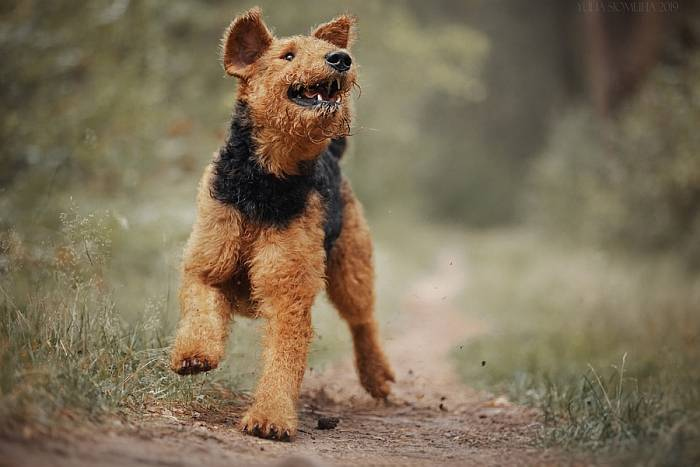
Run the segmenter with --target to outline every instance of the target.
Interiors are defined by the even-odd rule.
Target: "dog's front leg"
[[[263,231],[256,242],[250,268],[252,294],[262,314],[268,321],[265,330],[262,373],[256,390],[253,404],[241,421],[241,428],[244,432],[265,438],[290,440],[295,436],[297,429],[296,405],[305,368],[308,348],[313,333],[311,325],[311,308],[316,295],[323,286],[325,254],[323,248],[322,213],[317,195],[311,195],[307,212],[285,229],[270,228]]]
[[[232,277],[237,266],[240,249],[241,223],[240,214],[234,209],[212,198],[210,194],[210,180],[212,168],[210,165],[202,178],[199,189],[197,218],[183,255],[182,280],[180,291],[181,317],[171,353],[171,369],[180,374],[192,374],[210,370],[217,367],[223,357],[232,313],[231,304],[220,286]]]

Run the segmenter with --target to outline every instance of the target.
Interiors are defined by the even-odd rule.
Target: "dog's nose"
[[[326,62],[337,71],[342,72],[349,70],[352,63],[352,59],[348,53],[341,51],[337,51],[327,54],[325,57]]]

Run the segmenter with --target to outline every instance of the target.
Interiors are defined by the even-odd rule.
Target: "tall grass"
[[[696,444],[700,437],[700,414],[697,373],[688,379],[681,374],[662,373],[649,377],[626,376],[625,372],[626,354],[611,369],[599,371],[590,365],[588,372],[581,375],[578,381],[573,380],[568,383],[550,381],[541,393],[543,397],[538,403],[545,413],[545,424],[541,440],[548,445],[556,445],[574,449],[582,447],[598,452],[615,453],[630,461],[637,461],[642,458],[652,464],[662,465],[673,459],[680,461],[697,460],[700,453]]]
[[[491,233],[487,235],[469,235],[465,241],[470,247],[471,280],[461,302],[466,314],[486,324],[487,332],[470,340],[454,354],[466,382],[494,391],[505,391],[516,401],[541,408],[544,422],[541,437],[542,444],[622,456],[620,460],[641,461],[659,465],[673,458],[688,462],[700,453],[700,370],[697,364],[700,353],[700,279],[692,275],[673,258],[630,258],[595,249],[558,243],[529,232]]]
[[[0,279],[0,416],[0,430],[24,423],[49,423],[57,417],[79,411],[88,416],[97,416],[111,410],[142,405],[157,400],[191,400],[201,389],[202,379],[179,379],[168,370],[166,352],[169,329],[162,305],[150,304],[137,322],[127,323],[117,311],[110,286],[105,279],[105,270],[110,258],[109,234],[111,218],[108,214],[81,216],[73,210],[61,216],[61,230],[52,243],[33,247],[24,244],[11,232],[5,232],[0,244],[3,270]]]

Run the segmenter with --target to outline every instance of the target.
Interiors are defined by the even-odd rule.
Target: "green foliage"
[[[591,240],[637,252],[664,252],[677,254],[695,267],[700,265],[700,137],[697,131],[700,120],[700,108],[697,104],[700,93],[700,55],[694,55],[684,69],[659,67],[645,86],[613,120],[601,122],[586,110],[569,111],[554,127],[547,150],[535,165],[533,178],[534,194],[530,207],[534,218],[554,230],[561,230],[578,239]]]

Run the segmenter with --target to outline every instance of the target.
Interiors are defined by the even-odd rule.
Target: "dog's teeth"
[[[340,90],[340,81],[337,77],[335,80],[336,88],[338,90]]]
[[[319,102],[323,100],[320,94],[317,94],[317,101],[319,101]]]

